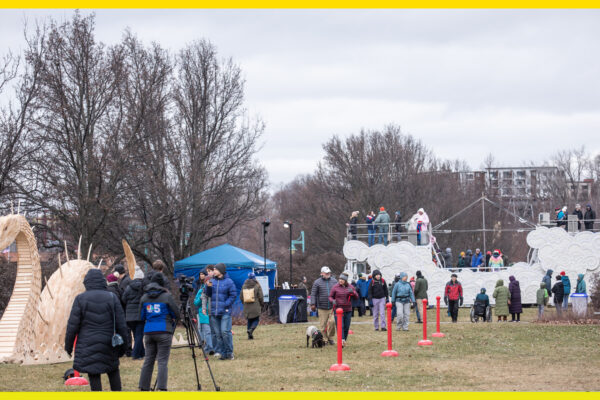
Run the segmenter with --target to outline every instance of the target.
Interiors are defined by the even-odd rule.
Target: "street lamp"
[[[266,270],[267,267],[266,262],[266,250],[267,252],[266,241],[267,229],[270,224],[270,222],[268,218],[261,223],[263,226],[263,243],[264,249],[263,247],[264,263],[264,269]]]
[[[285,229],[289,229],[290,245],[290,279],[290,288],[292,284],[292,255],[293,251],[292,242],[292,223],[289,221],[285,221],[283,225]]]

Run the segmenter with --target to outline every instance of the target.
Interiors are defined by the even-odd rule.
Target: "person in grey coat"
[[[380,207],[380,210],[377,217],[374,222],[374,223],[378,230],[379,234],[378,243],[382,243],[382,240],[386,246],[388,243],[388,237],[390,218],[388,213],[386,212],[384,207]]]
[[[338,282],[331,276],[331,271],[329,267],[323,266],[321,269],[321,277],[316,280],[313,284],[311,292],[311,307],[312,311],[318,310],[319,324],[324,340],[330,344],[334,344],[333,338],[335,334],[335,323],[331,323],[330,318],[333,319],[332,311],[333,305],[329,300],[329,296],[332,289]]]
[[[549,297],[553,296],[552,295],[550,288],[552,288],[552,275],[553,271],[552,269],[548,269],[546,272],[546,275],[543,277],[542,282],[546,284],[545,288],[546,287],[549,293]]]

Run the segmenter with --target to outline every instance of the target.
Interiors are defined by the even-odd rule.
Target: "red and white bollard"
[[[392,349],[392,322],[391,318],[392,308],[392,304],[387,302],[386,307],[386,313],[388,330],[387,331],[388,341],[388,345],[387,350],[381,353],[381,356],[386,357],[396,357],[398,356],[398,352]]]
[[[419,346],[429,346],[433,344],[433,342],[432,341],[427,339],[427,300],[423,299],[423,330],[423,340],[420,340],[418,343]]]
[[[342,325],[343,311],[340,307],[336,310],[337,318],[337,336],[338,340],[337,347],[337,363],[332,365],[329,369],[329,371],[346,371],[350,370],[350,367],[342,362]]]
[[[436,332],[432,334],[432,337],[445,337],[445,334],[440,332],[440,303],[441,297],[437,295],[436,300],[437,304],[436,305]]]

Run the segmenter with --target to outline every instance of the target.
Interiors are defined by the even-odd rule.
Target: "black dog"
[[[309,339],[312,339],[312,348],[322,348],[325,344],[322,333],[321,332],[317,327],[313,326],[309,326],[307,329],[306,333],[307,343],[307,349],[309,345]]]

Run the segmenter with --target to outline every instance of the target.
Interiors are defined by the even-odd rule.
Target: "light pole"
[[[283,228],[289,229],[290,245],[290,287],[291,289],[292,281],[292,255],[293,251],[292,242],[292,223],[289,221],[285,221],[283,226],[285,227]]]
[[[267,267],[266,263],[266,259],[267,243],[266,241],[267,229],[270,224],[270,223],[269,219],[265,219],[262,223],[263,227],[263,248],[264,262],[264,266],[265,272]]]

